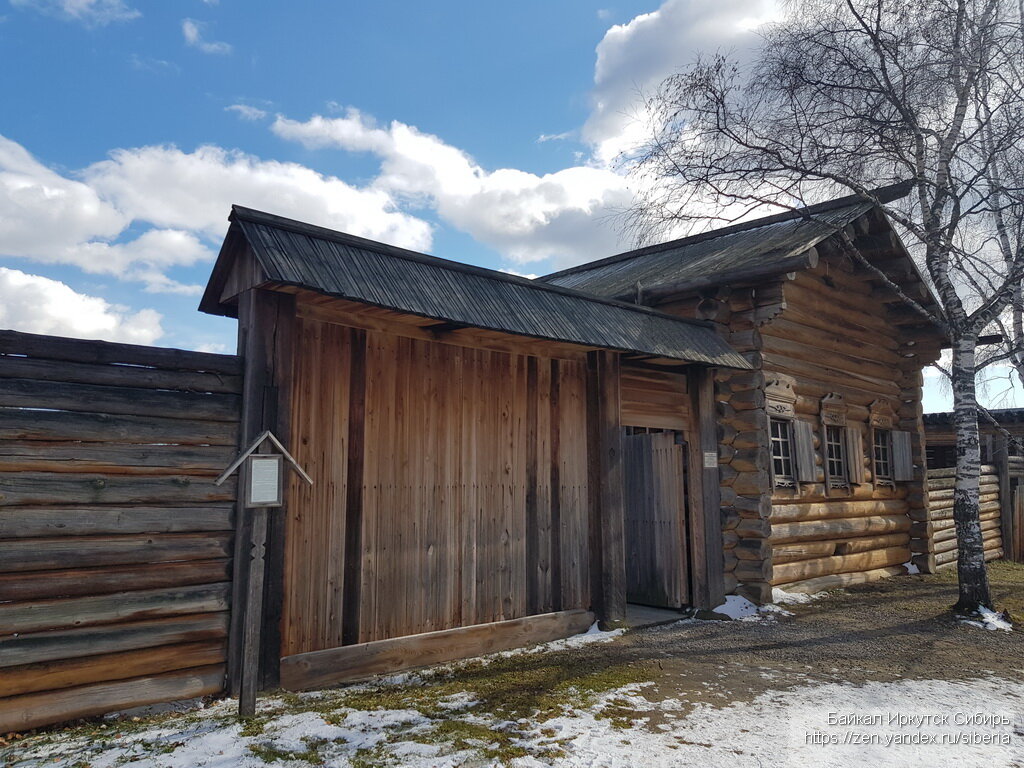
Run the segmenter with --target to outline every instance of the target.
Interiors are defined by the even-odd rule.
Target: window
[[[849,485],[847,473],[847,467],[845,437],[845,428],[836,426],[825,426],[825,447],[827,479],[829,488],[847,488]]]
[[[796,487],[796,482],[794,468],[792,430],[791,424],[788,420],[776,419],[770,419],[770,428],[772,464],[772,472],[774,485],[778,487]]]
[[[888,485],[893,485],[892,450],[892,440],[891,431],[886,429],[875,429],[873,435],[874,478],[876,483]]]

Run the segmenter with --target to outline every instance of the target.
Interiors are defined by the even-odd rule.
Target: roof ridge
[[[253,223],[267,225],[318,238],[326,239],[409,260],[488,278],[523,285],[532,289],[572,296],[593,302],[623,308],[643,314],[669,319],[695,326],[709,328],[714,326],[711,322],[669,314],[644,305],[630,303],[577,290],[492,269],[419,252],[320,226],[233,204],[229,221],[240,219]]]
[[[910,192],[913,182],[902,181],[872,190],[873,200],[856,193],[793,210],[785,211],[745,222],[741,222],[676,239],[646,246],[581,264],[541,276],[537,281],[546,282],[566,275],[581,273],[607,265],[702,242],[786,221],[809,217],[814,214],[863,203],[875,205],[875,201],[888,202],[902,198]]]

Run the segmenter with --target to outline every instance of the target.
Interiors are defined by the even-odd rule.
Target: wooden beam
[[[603,626],[613,626],[624,621],[626,601],[624,525],[624,500],[622,460],[622,430],[620,418],[620,369],[618,353],[600,351],[588,353],[587,364],[588,493],[590,514],[590,535],[592,602],[595,612]]]
[[[129,680],[103,683],[0,699],[0,732],[25,731],[42,725],[155,703],[191,698],[217,693],[222,690],[224,671],[223,665],[214,665]]]
[[[284,510],[247,511],[239,500],[237,516],[235,562],[228,673],[229,690],[240,697],[241,714],[254,709],[256,688],[275,685],[280,654],[280,619],[283,594]],[[239,449],[243,448],[268,428],[287,445],[290,439],[290,399],[291,353],[294,341],[295,302],[294,295],[253,288],[242,293],[239,299],[239,351],[244,360],[242,413],[239,434]],[[244,487],[247,479],[243,468],[240,487]]]
[[[486,624],[481,624],[322,650],[285,657],[281,664],[281,686],[288,690],[304,690],[405,670],[556,640],[583,632],[594,622],[594,615],[589,611],[573,610],[539,615]]]
[[[366,331],[356,329],[352,334],[349,383],[349,407],[347,453],[344,564],[342,591],[342,641],[346,646],[358,643],[360,631],[361,576],[362,572],[363,486],[365,447],[366,353]]]
[[[690,509],[694,512],[690,519],[691,545],[692,598],[696,607],[712,609],[724,601],[724,570],[721,521],[721,499],[719,481],[717,426],[714,395],[714,370],[706,367],[693,367],[688,377],[695,423],[693,451],[698,454],[696,464],[699,470],[691,476],[699,478],[699,486],[691,489]]]

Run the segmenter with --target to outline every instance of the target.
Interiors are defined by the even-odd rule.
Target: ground
[[[652,766],[856,766],[870,760],[878,765],[1024,766],[1024,629],[988,631],[955,623],[948,611],[956,596],[955,574],[907,576],[832,593],[808,603],[790,604],[735,621],[684,621],[634,632],[597,633],[526,652],[506,654],[368,684],[299,695],[281,694],[261,698],[257,717],[240,724],[233,716],[233,701],[209,702],[185,711],[108,719],[11,738],[0,750],[5,766],[115,767],[124,765],[210,768],[422,766]],[[996,563],[990,570],[995,601],[1018,619],[1024,617],[1024,566]]]

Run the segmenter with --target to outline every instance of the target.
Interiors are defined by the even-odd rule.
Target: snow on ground
[[[976,620],[972,619],[961,619],[959,623],[978,628],[995,631],[995,630],[1012,631],[1013,629],[1012,625],[1007,619],[1005,615],[984,607],[980,607],[979,616]]]
[[[811,765],[822,768],[860,768],[865,762],[910,768],[949,764],[964,768],[1012,765],[1024,760],[1024,698],[1018,684],[993,678],[964,681],[903,681],[860,685],[820,684],[770,691],[752,700],[719,707],[700,702],[690,709],[677,699],[651,703],[643,696],[650,683],[631,684],[606,693],[584,706],[568,706],[554,716],[509,722],[485,710],[471,694],[450,698],[442,717],[412,709],[359,710],[328,705],[332,692],[293,697],[297,700],[261,699],[259,727],[239,724],[232,716],[235,702],[222,701],[187,715],[180,714],[133,733],[101,739],[42,742],[9,762],[13,766],[84,766],[110,768],[130,764],[144,768],[252,768],[324,765],[333,768],[359,768],[378,765],[436,768],[509,765],[513,768],[628,768],[642,763],[647,768],[690,766],[734,768]],[[506,750],[498,754],[503,738]]]
[[[599,630],[598,622],[594,622],[586,632],[561,639],[530,647],[515,649],[494,654],[494,656],[505,658],[517,655],[571,649],[577,649],[593,643],[602,643],[609,642],[623,634],[626,630],[622,628],[606,631]]]
[[[772,590],[772,601],[776,604],[806,604],[817,600],[827,596],[827,592],[810,593],[812,594],[788,592],[775,586]]]

